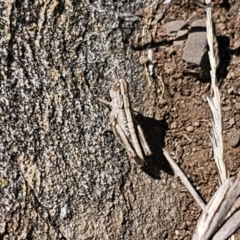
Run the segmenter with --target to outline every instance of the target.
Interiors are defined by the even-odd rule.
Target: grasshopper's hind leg
[[[96,99],[106,105],[111,106],[112,106],[112,102],[107,101],[107,100],[99,98]]]
[[[144,133],[135,116],[137,116],[138,112],[133,110],[133,115],[134,113],[133,117],[135,125],[136,126],[137,126],[138,137],[145,155],[148,156],[152,155],[152,152],[147,143]]]
[[[146,140],[145,136],[141,127],[135,119],[137,126],[138,136],[143,150],[146,156],[148,156],[152,155],[152,152],[149,147]]]
[[[144,159],[139,158],[136,153],[127,137],[122,129],[119,124],[116,124],[114,129],[115,129],[114,133],[116,137],[126,150],[130,158],[132,159],[138,164],[142,166],[143,166],[145,162]]]

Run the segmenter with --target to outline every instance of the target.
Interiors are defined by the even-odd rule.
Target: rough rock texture
[[[201,19],[193,22],[191,26],[191,31],[190,29],[189,35],[184,47],[182,59],[189,63],[195,64],[199,66],[200,66],[203,59],[204,55],[207,51],[207,47],[206,28],[206,19]]]
[[[177,32],[184,26],[186,25],[186,22],[182,20],[174,20],[176,21],[167,22],[165,26],[166,28],[166,34],[169,36],[176,36]]]
[[[130,81],[131,97],[137,101],[151,95],[145,91],[146,82],[142,80],[143,69],[135,61],[135,53],[128,45],[128,39],[135,25],[136,19],[133,14],[141,6],[143,1],[43,1],[39,0],[5,1],[0,0],[1,19],[0,42],[0,79],[1,83],[0,94],[0,122],[1,126],[0,161],[0,239],[7,239],[175,239],[181,239],[182,223],[182,210],[183,204],[189,196],[181,188],[175,179],[153,165],[154,177],[130,162],[125,152],[115,139],[112,133],[101,135],[108,122],[109,109],[99,103],[95,97],[102,96],[107,98],[109,88],[116,78],[122,77]],[[152,116],[152,105],[142,106],[143,102],[133,102],[136,107],[143,110],[144,115]]]
[[[188,38],[185,44],[183,51],[182,59],[187,62],[187,65],[189,69],[193,68],[196,76],[199,78],[206,79],[204,80],[210,79],[210,63],[208,55],[208,47],[206,35],[206,18],[198,20],[192,22],[191,28],[189,32]],[[218,48],[217,41],[215,50],[216,52],[216,56],[218,56],[217,49]],[[218,66],[218,57],[216,59]]]
[[[208,202],[217,188],[219,177],[213,155],[209,135],[211,128],[212,115],[206,102],[206,96],[211,96],[211,89],[209,84],[185,72],[186,63],[182,59],[182,48],[176,51],[173,46],[173,39],[165,39],[164,23],[179,19],[188,20],[194,12],[198,12],[203,19],[206,10],[191,2],[172,0],[168,7],[155,1],[109,1],[77,1],[73,0],[47,1],[37,0],[0,1],[0,179],[0,239],[137,239],[190,239],[200,213],[200,209],[186,190],[174,177],[172,172],[162,155],[161,149],[163,145],[177,161],[204,200]],[[222,74],[221,92],[223,120],[224,154],[231,176],[235,176],[240,167],[240,148],[231,146],[228,133],[235,129],[239,134],[240,122],[238,100],[240,92],[239,49],[240,23],[239,14],[228,16],[228,8],[214,4],[213,12],[217,33]],[[147,167],[139,168],[129,160],[125,151],[115,138],[111,131],[103,132],[109,121],[110,109],[97,101],[97,96],[109,100],[109,89],[118,77],[126,79],[130,85],[130,97],[134,110],[142,114],[137,116],[153,152],[153,156],[147,159]],[[146,57],[151,50],[153,57],[152,62],[154,66],[152,76],[147,75],[149,63],[140,64],[141,57]],[[145,15],[138,14],[140,8]]]

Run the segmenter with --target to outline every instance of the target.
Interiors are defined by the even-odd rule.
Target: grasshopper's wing
[[[133,147],[141,162],[144,162],[144,158],[142,150],[137,136],[135,126],[133,121],[134,121],[132,114],[130,100],[129,101],[128,90],[128,85],[126,81],[122,79],[119,80],[121,89],[121,93],[123,100],[124,104],[124,108],[126,116],[128,129],[131,136],[131,140]]]
[[[150,149],[145,137],[145,136],[141,127],[135,117],[135,114],[132,115],[135,125],[137,126],[138,138],[141,144],[141,146],[143,150],[145,155],[148,156],[152,155],[152,153],[151,149]]]
[[[147,143],[142,129],[140,125],[137,122],[137,129],[140,142],[143,150],[146,156],[148,156],[152,155],[152,152],[149,147]]]
[[[130,142],[122,129],[118,123],[115,123],[113,126],[113,131],[115,136],[124,148],[127,150],[129,157],[134,158],[136,157],[136,154]]]
[[[126,150],[130,158],[134,160],[136,163],[142,166],[144,165],[144,160],[138,157],[132,146],[132,145],[122,129],[119,124],[116,123],[113,127],[113,131],[116,137],[121,144]]]

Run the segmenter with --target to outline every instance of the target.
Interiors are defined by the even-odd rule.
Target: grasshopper
[[[152,153],[147,143],[143,132],[141,127],[136,120],[132,112],[129,98],[128,89],[128,85],[126,81],[121,79],[114,83],[110,90],[110,96],[112,100],[111,102],[101,99],[98,100],[112,107],[110,115],[110,123],[112,126],[113,131],[116,137],[126,150],[131,160],[132,158],[136,163],[142,166],[145,164],[143,152],[147,156],[151,155]]]

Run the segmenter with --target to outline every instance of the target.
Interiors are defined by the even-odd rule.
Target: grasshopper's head
[[[119,97],[121,94],[120,86],[119,81],[115,83],[114,83],[111,88],[110,91],[110,96],[112,100],[119,98]]]
[[[123,95],[128,93],[128,87],[127,83],[124,79],[120,79],[116,82],[115,82],[110,90],[110,95],[112,99],[115,98],[120,95]]]

